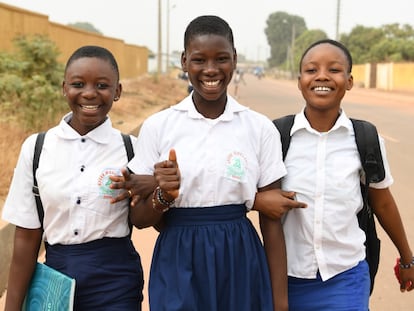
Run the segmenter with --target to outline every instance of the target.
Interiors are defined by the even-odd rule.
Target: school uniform
[[[273,310],[269,273],[264,250],[256,231],[245,213],[252,208],[257,188],[263,187],[279,179],[286,173],[281,156],[280,137],[271,121],[264,116],[241,105],[229,96],[224,113],[216,119],[207,119],[196,111],[191,95],[176,105],[149,117],[142,125],[136,147],[137,156],[127,165],[136,174],[153,174],[154,164],[167,159],[170,149],[175,148],[181,176],[179,195],[174,205],[165,215],[166,229],[161,232],[156,243],[150,272],[149,295],[151,310]]]
[[[79,135],[68,123],[73,113],[69,113],[61,121],[59,125],[49,130],[46,134],[37,172],[38,187],[45,214],[43,227],[46,246],[46,264],[76,279],[75,300],[75,310],[141,310],[143,279],[140,259],[129,237],[130,231],[128,223],[128,200],[112,204],[108,201],[120,192],[109,188],[109,175],[120,174],[120,169],[126,166],[128,161],[123,141],[119,130],[113,128],[109,118],[101,125],[83,136]],[[3,210],[3,219],[15,225],[30,229],[41,227],[32,190],[33,182],[32,168],[34,147],[37,133],[27,138],[22,146],[10,188]]]
[[[334,126],[328,132],[320,133],[310,127],[303,111],[296,115],[291,132],[291,141],[285,162],[288,173],[282,180],[282,189],[296,192],[297,200],[308,204],[308,208],[291,210],[284,216],[283,221],[287,252],[289,283],[289,310],[336,310],[368,310],[370,280],[367,265],[365,261],[364,232],[360,229],[356,215],[363,207],[360,185],[362,178],[362,167],[355,140],[355,135],[351,121],[342,110]],[[386,156],[384,142],[380,136],[380,143],[386,174],[385,179],[379,183],[369,185],[379,189],[389,187],[393,182]]]

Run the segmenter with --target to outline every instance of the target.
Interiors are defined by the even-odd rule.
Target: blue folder
[[[22,311],[67,311],[72,311],[75,291],[75,280],[60,272],[41,263],[37,263],[36,268],[29,287],[23,306]]]

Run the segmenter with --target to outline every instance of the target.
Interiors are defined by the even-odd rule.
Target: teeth
[[[210,87],[217,86],[219,84],[219,80],[215,81],[207,81],[203,82],[208,86]]]
[[[315,87],[314,90],[317,91],[324,91],[326,92],[331,90],[331,89],[327,87],[319,86],[320,87]]]
[[[97,110],[98,108],[98,106],[92,105],[94,106],[90,106],[82,105],[82,107],[81,105],[82,109],[89,110],[93,111],[91,110]]]

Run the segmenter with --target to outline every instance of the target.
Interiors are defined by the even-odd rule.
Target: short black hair
[[[72,62],[78,59],[86,57],[93,57],[101,59],[109,62],[112,66],[116,73],[118,81],[119,79],[119,70],[117,62],[113,54],[107,49],[103,47],[97,46],[89,45],[87,46],[83,46],[74,51],[73,53],[69,58],[66,64],[65,71],[69,67]]]
[[[315,42],[310,45],[304,52],[301,57],[299,64],[299,71],[302,67],[302,62],[306,54],[314,47],[321,44],[329,44],[333,45],[337,47],[343,51],[346,57],[349,64],[348,71],[348,73],[351,73],[353,64],[351,53],[349,51],[346,47],[346,46],[339,42],[335,40],[329,39],[323,39]]]
[[[217,16],[211,15],[204,15],[196,18],[191,21],[188,25],[185,31],[184,36],[184,51],[192,38],[196,36],[203,35],[219,35],[227,38],[235,51],[233,33],[231,28],[227,22],[221,18]]]

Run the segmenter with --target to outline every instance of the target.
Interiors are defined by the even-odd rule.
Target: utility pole
[[[295,59],[294,55],[295,51],[295,45],[296,29],[295,24],[296,23],[292,22],[291,37],[291,45],[290,49],[291,55],[291,79],[295,78],[294,77],[295,65]]]
[[[337,0],[337,8],[336,25],[336,33],[335,40],[339,41],[339,32],[340,16],[340,11],[341,1],[339,0]]]
[[[170,2],[171,1],[167,0],[167,20],[166,22],[167,26],[166,30],[167,32],[166,37],[167,35],[166,48],[166,71],[168,74],[169,70],[169,56],[170,52],[169,50],[170,32]]]
[[[161,74],[162,70],[162,24],[161,20],[162,16],[161,11],[162,13],[161,6],[161,0],[158,0],[158,40],[157,67],[157,72],[158,76]]]

